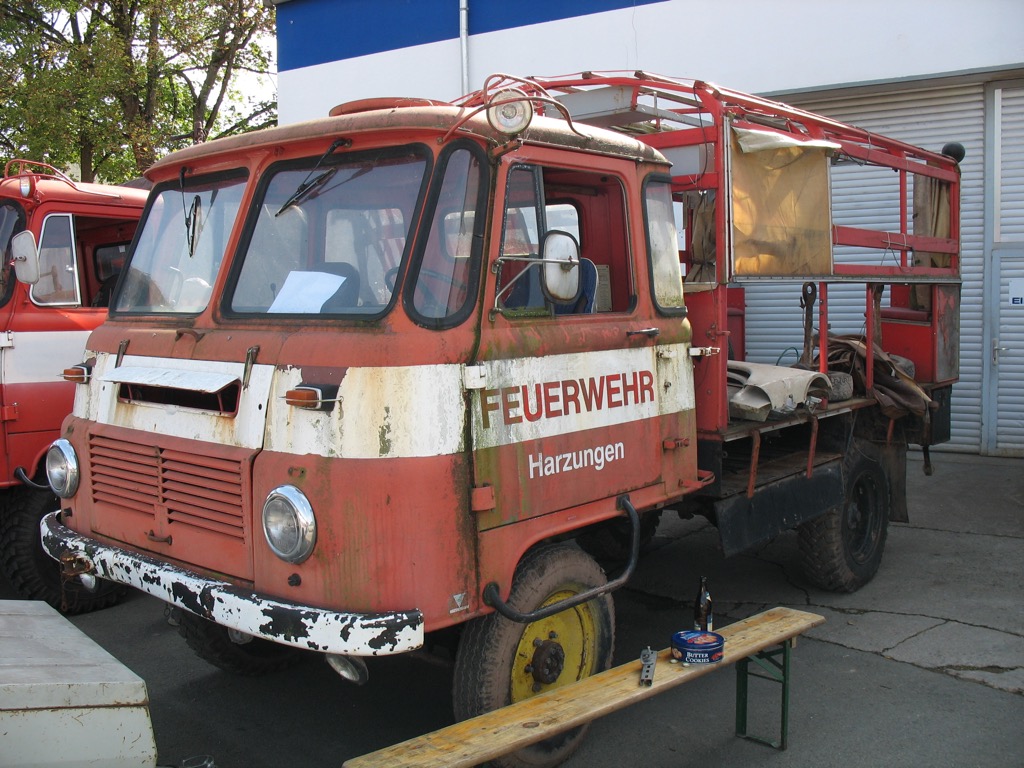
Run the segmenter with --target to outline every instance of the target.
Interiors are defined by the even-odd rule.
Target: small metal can
[[[671,653],[674,660],[687,664],[697,664],[716,663],[722,660],[724,649],[724,638],[717,633],[702,631],[681,631],[672,635],[671,642]]]

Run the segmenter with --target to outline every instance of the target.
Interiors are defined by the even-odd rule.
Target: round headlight
[[[311,554],[316,542],[316,521],[311,505],[303,493],[295,487],[286,485],[274,489],[268,496],[263,508],[262,519],[264,533],[268,544],[274,553],[283,560],[292,563],[301,563]]]
[[[69,498],[76,493],[79,483],[79,465],[75,451],[71,443],[64,438],[60,438],[53,443],[46,454],[46,472],[48,481],[55,493],[62,498]]]

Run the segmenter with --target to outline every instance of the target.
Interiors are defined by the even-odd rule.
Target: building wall
[[[797,0],[733,0],[717,3],[694,0],[575,0],[468,0],[467,84],[464,88],[459,29],[459,0],[277,0],[280,119],[282,124],[324,115],[335,103],[380,95],[451,99],[478,87],[490,73],[551,75],[589,70],[644,70],[667,75],[709,80],[756,94],[1000,68],[1024,62],[1024,4],[1018,0],[863,0],[856,2]]]

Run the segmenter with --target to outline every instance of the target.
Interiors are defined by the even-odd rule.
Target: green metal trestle
[[[790,685],[790,672],[791,650],[793,643],[792,638],[773,648],[764,650],[755,655],[747,657],[736,663],[736,736],[783,750],[787,749]],[[748,695],[749,680],[751,677],[764,679],[782,685],[780,736],[778,740],[747,734]]]

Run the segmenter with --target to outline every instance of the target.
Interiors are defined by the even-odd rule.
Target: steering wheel
[[[396,286],[397,276],[400,270],[398,265],[387,270],[384,274],[384,281],[389,291],[393,293]]]

